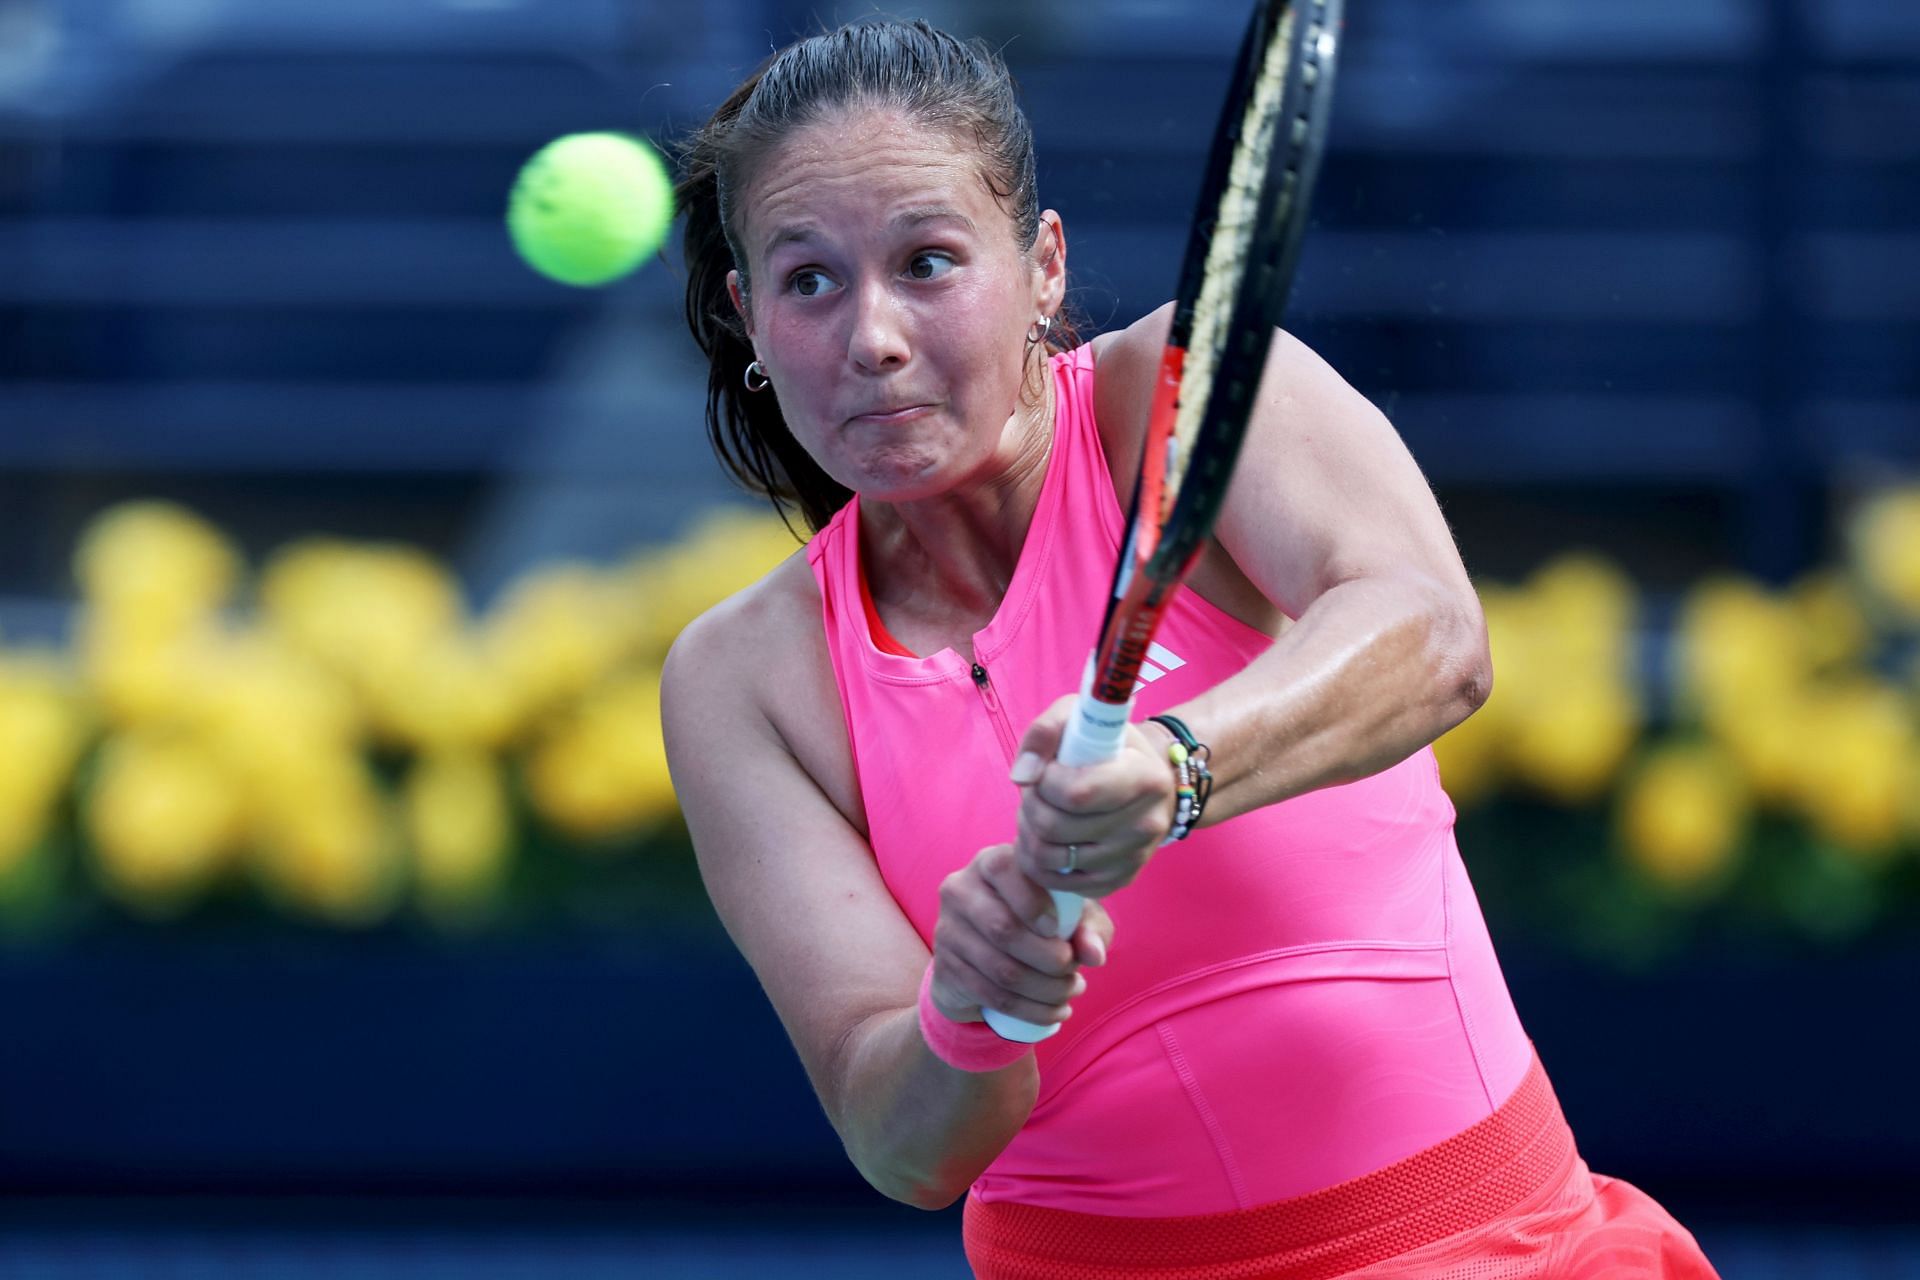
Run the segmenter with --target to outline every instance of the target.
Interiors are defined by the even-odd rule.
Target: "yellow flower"
[[[300,771],[257,793],[253,848],[254,870],[267,892],[289,910],[333,924],[352,927],[371,925],[389,916],[398,904],[404,884],[404,865],[397,819],[356,756],[315,751]]]
[[[402,806],[414,856],[416,881],[423,905],[435,917],[455,924],[480,913],[502,887],[511,856],[511,821],[504,781],[499,766],[491,757],[475,752],[452,752],[431,755],[418,761],[406,780]]]
[[[1617,820],[1624,853],[1632,865],[1654,883],[1673,893],[1696,893],[1722,883],[1739,850],[1749,813],[1747,795],[1732,760],[1711,744],[1670,744],[1655,749],[1632,774],[1623,791]]]
[[[0,794],[15,796],[13,812],[37,810],[51,805],[67,786],[92,729],[92,719],[76,680],[56,661],[40,656],[13,654],[0,663],[0,784]]]
[[[536,716],[578,697],[611,671],[630,646],[614,596],[616,588],[608,576],[586,565],[560,564],[534,572],[515,585],[490,615],[486,624],[486,640],[500,675],[525,713]]]
[[[1596,674],[1624,674],[1632,669],[1634,633],[1639,607],[1637,588],[1615,563],[1593,553],[1570,553],[1556,558],[1532,575],[1527,589],[1533,600],[1535,617],[1562,670],[1572,667]]]
[[[240,556],[223,534],[195,514],[170,502],[146,501],[116,505],[95,518],[83,532],[75,557],[75,573],[90,610],[109,617],[122,625],[137,625],[162,632],[174,630],[223,607],[231,594],[241,571]]]
[[[1920,484],[1883,493],[1864,505],[1856,514],[1849,530],[1856,563],[1863,578],[1880,599],[1908,621],[1920,620]]]
[[[203,691],[191,722],[236,773],[247,780],[250,788],[300,768],[317,752],[332,756],[350,751],[359,741],[362,725],[353,697],[339,678],[271,632],[228,634],[205,652],[206,670],[198,682]]]
[[[450,632],[431,641],[390,671],[369,676],[368,700],[377,730],[384,741],[416,750],[451,748],[499,749],[516,735],[527,712],[496,656],[477,637]]]
[[[283,549],[270,560],[261,582],[261,601],[270,624],[298,647],[350,679],[361,692],[382,685],[410,666],[428,646],[459,630],[465,612],[459,588],[449,571],[426,553],[406,546],[379,544],[360,545],[318,538]]]
[[[231,866],[244,814],[239,786],[214,755],[189,739],[175,735],[131,734],[112,740],[103,751],[97,779],[85,813],[98,875],[105,887],[130,907],[145,914],[168,915],[185,906]]]
[[[1749,580],[1722,577],[1706,580],[1691,591],[1682,612],[1676,638],[1680,657],[1679,682],[1683,694],[1711,725],[1749,699],[1789,695],[1810,677],[1812,665],[1807,637],[1796,611]]]
[[[80,623],[78,641],[82,669],[107,718],[123,727],[168,727],[190,723],[208,694],[202,679],[215,667],[208,655],[218,644],[218,634],[210,619],[161,632],[105,614],[88,613]]]
[[[1574,806],[1592,803],[1609,787],[1639,735],[1642,719],[1636,691],[1626,680],[1588,674],[1571,674],[1524,706],[1514,721],[1507,746],[1509,765],[1516,775],[1559,803]]]
[[[1714,716],[1710,729],[1739,767],[1755,798],[1769,806],[1782,807],[1791,804],[1798,791],[1804,753],[1808,699],[1798,688],[1757,694],[1745,700],[1728,700]]]
[[[1800,746],[1801,758],[1797,789],[1798,805],[1820,835],[1855,856],[1874,861],[1890,852],[1901,836],[1907,804],[1908,766],[1914,748],[1915,728],[1904,699],[1895,688],[1865,677],[1818,687],[1809,693]]]
[[[527,761],[527,778],[535,807],[546,820],[573,836],[590,840],[640,831],[673,814],[677,808],[668,772],[660,725],[658,673],[647,669],[619,676],[591,694],[577,711],[555,723],[535,745]]]
[[[1815,667],[1826,670],[1857,665],[1869,652],[1875,639],[1868,617],[1845,574],[1835,569],[1823,569],[1801,576],[1790,589],[1787,601],[1799,623],[1807,656]]]

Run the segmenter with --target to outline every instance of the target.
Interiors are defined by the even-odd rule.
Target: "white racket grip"
[[[1078,765],[1096,763],[1115,758],[1120,752],[1133,707],[1132,701],[1120,706],[1099,702],[1090,696],[1091,668],[1061,741],[1057,757],[1063,764]],[[1004,1039],[1021,1043],[1036,1043],[1056,1033],[1060,1024],[1031,1024],[995,1010],[984,1010],[986,1023]],[[1086,901],[1079,895],[1060,890],[1049,890],[1055,905],[1059,938],[1069,938],[1077,927]]]
[[[1037,1043],[1057,1033],[1061,1024],[1033,1024],[1013,1017],[998,1010],[983,1009],[984,1018],[989,1027],[1003,1039],[1020,1043]],[[1085,899],[1079,895],[1059,890],[1049,890],[1054,902],[1058,926],[1056,932],[1061,939],[1069,938],[1077,927],[1083,911]]]
[[[1063,763],[1076,766],[1102,762],[1116,758],[1119,754],[1133,710],[1133,701],[1118,705],[1101,702],[1092,697],[1088,688],[1083,686],[1073,713],[1070,717],[1056,757]]]

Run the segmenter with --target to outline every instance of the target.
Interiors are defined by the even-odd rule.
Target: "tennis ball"
[[[645,141],[622,134],[598,132],[566,135],[541,148],[522,168],[510,195],[506,222],[517,251],[533,269],[559,282],[580,287],[604,286],[630,273],[662,246],[674,215],[672,181],[659,154]]]

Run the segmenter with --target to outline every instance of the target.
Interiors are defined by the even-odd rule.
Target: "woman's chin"
[[[943,464],[945,460],[918,455],[869,460],[858,472],[850,486],[867,501],[893,503],[914,502],[938,496],[952,488],[957,480],[952,468]]]

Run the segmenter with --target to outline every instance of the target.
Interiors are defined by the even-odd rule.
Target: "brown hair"
[[[685,213],[686,315],[695,340],[710,361],[706,421],[710,441],[722,465],[749,490],[767,496],[784,519],[794,507],[811,530],[822,528],[852,494],[817,465],[790,433],[773,394],[748,392],[742,380],[754,354],[727,290],[727,271],[738,270],[742,297],[751,296],[746,256],[738,242],[734,199],[750,182],[755,165],[791,132],[837,109],[874,106],[898,110],[924,125],[971,134],[980,154],[983,179],[1012,219],[1020,248],[1031,246],[1040,226],[1032,134],[1005,63],[983,41],[961,41],[919,21],[864,20],[796,43],[772,56],[729,96],[682,148],[683,177],[676,189],[676,205]],[[1055,350],[1070,348],[1078,340],[1062,315],[1047,346]]]

